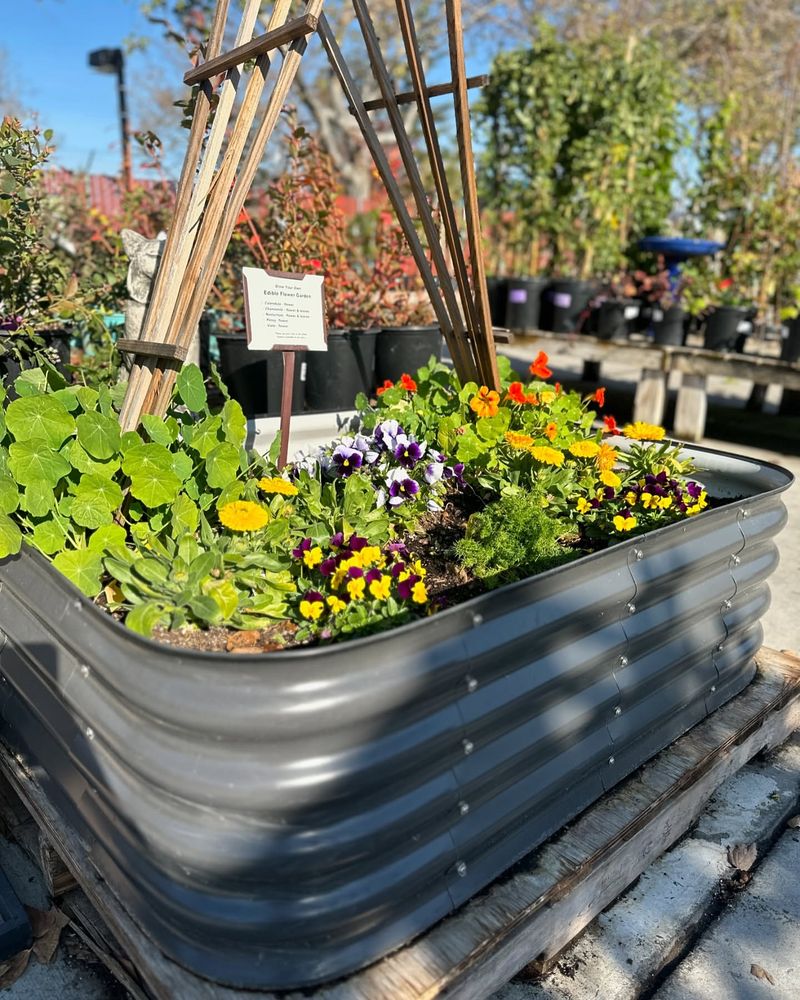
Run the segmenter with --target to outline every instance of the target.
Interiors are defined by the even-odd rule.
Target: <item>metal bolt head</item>
[[[459,812],[462,816],[468,814],[470,809],[469,803],[463,800],[458,803]]]
[[[732,557],[732,561],[734,565],[739,565],[741,562],[741,558],[736,554],[735,553]]]
[[[468,755],[472,753],[474,749],[474,744],[469,740],[465,738],[462,742],[462,746],[464,754]]]
[[[627,613],[631,614],[635,613],[636,609],[636,606],[632,603],[628,603],[626,607]]]
[[[710,689],[711,694],[712,693],[716,692],[716,685],[712,685]]]
[[[635,549],[635,557],[637,561],[639,561],[643,560],[644,556],[644,554],[642,550],[637,549],[636,551]]]
[[[628,665],[629,661],[627,656],[623,655],[622,654],[619,658],[619,662],[620,666],[624,667]]]
[[[90,670],[89,666],[85,664],[81,666],[80,671],[81,676],[85,679],[88,679],[90,675]]]
[[[732,606],[732,604],[730,600],[727,599],[722,602],[722,610],[729,610]]]
[[[610,756],[608,759],[608,761],[609,765],[613,765],[615,762],[615,758],[614,756]]]
[[[84,731],[86,738],[90,741],[94,739],[95,733],[91,727],[87,727]]]
[[[473,693],[478,687],[478,682],[476,678],[468,674],[465,679],[468,691]]]
[[[747,509],[742,509],[741,514],[743,518],[748,518],[750,515],[750,511]]]
[[[619,716],[622,714],[622,710],[621,706],[616,706],[614,709],[614,714],[615,716]]]
[[[465,877],[467,873],[467,867],[466,862],[460,861],[455,864],[455,871],[459,877]]]
[[[473,626],[478,626],[483,623],[483,615],[475,611],[472,615]]]

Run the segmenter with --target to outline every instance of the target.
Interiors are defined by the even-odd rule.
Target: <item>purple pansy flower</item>
[[[335,448],[332,458],[337,470],[338,474],[344,477],[348,477],[354,472],[361,468],[364,457],[361,452],[356,449],[347,447],[346,445],[340,444]]]
[[[445,466],[440,462],[431,462],[426,467],[423,476],[427,484],[432,485],[438,482],[443,478]]]
[[[343,532],[339,531],[330,537],[329,542],[331,547],[336,548],[341,548],[344,543],[344,539]]]
[[[399,541],[389,542],[385,547],[385,551],[391,553],[395,553],[399,555],[407,555],[408,551],[407,546],[403,543]]]
[[[316,601],[323,602],[325,597],[319,592],[314,590],[310,590],[304,594],[304,599],[310,602],[314,602]]]
[[[387,478],[386,482],[389,489],[389,505],[395,507],[399,506],[408,499],[412,499],[419,491],[419,485],[414,479],[410,478],[404,470],[398,469],[391,472]]]
[[[702,492],[702,487],[697,483],[693,481],[689,481],[686,485],[686,489],[689,495],[693,499],[698,499]]]
[[[427,446],[423,443],[421,444],[403,435],[399,435],[397,444],[393,451],[395,459],[406,469],[412,469],[422,457]]]
[[[396,448],[399,436],[404,436],[404,432],[398,421],[394,420],[386,420],[376,426],[373,433],[373,438],[376,445],[379,449],[384,449],[392,451]]]
[[[343,438],[341,443],[358,451],[362,454],[363,460],[367,465],[372,464],[379,458],[379,451],[374,447],[374,442],[359,433],[353,438]]]
[[[454,464],[453,466],[446,466],[443,475],[444,479],[449,480],[454,480],[460,488],[466,485],[463,477],[464,467],[464,463],[459,462]]]
[[[397,587],[398,596],[403,600],[407,600],[411,598],[414,584],[422,578],[412,573],[407,579],[398,582]]]
[[[327,558],[320,563],[319,568],[320,573],[325,577],[332,575],[336,567],[336,558]]]
[[[382,575],[380,570],[376,568],[372,568],[365,574],[365,578],[368,584],[372,582],[380,580]]]
[[[312,538],[306,537],[301,541],[297,547],[292,550],[292,554],[295,559],[301,559],[304,553],[312,548]]]
[[[368,542],[367,538],[353,534],[348,541],[347,545],[352,552],[356,552],[360,551],[367,546]]]
[[[353,578],[360,578],[364,576],[364,572],[362,568],[357,566],[351,566],[347,572],[348,577]]]
[[[394,564],[391,568],[390,572],[393,577],[398,577],[405,569],[405,562],[399,562]]]

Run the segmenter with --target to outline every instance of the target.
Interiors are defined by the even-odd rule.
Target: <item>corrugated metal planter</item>
[[[769,592],[765,581],[778,559],[773,539],[787,518],[780,496],[792,477],[778,467],[696,449],[693,453],[712,492],[740,500],[483,596],[428,619],[381,635],[325,648],[237,658],[176,650],[139,638],[96,609],[30,549],[0,566],[0,625],[6,637],[0,660],[4,736],[44,770],[49,790],[90,845],[94,862],[144,928],[167,954],[204,977],[238,986],[285,988],[309,985],[347,974],[408,940],[460,905],[625,775],[745,686],[751,678]]]

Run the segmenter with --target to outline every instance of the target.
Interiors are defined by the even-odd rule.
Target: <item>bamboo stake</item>
[[[453,328],[453,342],[457,345],[457,352],[453,359],[460,377],[467,378],[464,363],[465,357],[471,354],[466,328],[439,242],[430,206],[419,171],[413,149],[407,135],[402,117],[394,99],[394,89],[365,0],[352,0],[355,11],[367,49],[373,73],[386,105],[386,109],[411,188],[433,263]]]
[[[156,340],[151,331],[161,314],[163,294],[175,268],[176,255],[184,232],[196,167],[201,150],[210,112],[213,89],[209,81],[201,86],[196,98],[187,151],[179,181],[174,217],[167,238],[140,334],[141,339]],[[129,377],[128,388],[120,416],[120,424],[123,431],[135,429],[139,419],[134,400],[143,369],[153,370],[156,361],[147,358],[143,363],[133,357]],[[228,10],[228,0],[219,0],[209,37],[206,54],[207,58],[214,58],[221,50]]]
[[[446,245],[452,262],[461,301],[463,313],[469,331],[474,335],[479,326],[475,303],[471,293],[468,274],[451,192],[439,141],[438,133],[422,66],[422,59],[409,0],[396,0],[396,7],[421,124],[431,166],[439,204]]]
[[[499,389],[500,383],[492,329],[482,252],[480,220],[470,126],[462,27],[461,0],[445,0],[452,79],[454,84],[454,100],[459,158],[465,204],[465,211],[473,285],[480,328],[475,331],[477,353],[481,360],[480,366],[483,380],[489,388]]]
[[[318,30],[332,67],[342,86],[391,202],[418,268],[454,362],[459,356],[469,379],[474,379],[477,373],[472,357],[455,338],[449,314],[442,301],[440,290],[398,184],[379,139],[366,111],[357,86],[349,70],[324,13],[320,18]]]
[[[218,223],[216,231],[206,251],[203,269],[194,286],[190,286],[190,293],[185,315],[176,314],[173,318],[174,342],[187,347],[204,307],[238,218],[263,157],[265,148],[274,130],[294,79],[307,44],[306,37],[301,37],[294,41],[286,54],[259,127],[252,141],[248,155],[240,171]],[[145,406],[149,412],[161,412],[160,406],[166,406],[176,377],[175,370],[166,369],[146,399]],[[319,18],[324,0],[311,0],[306,9],[310,17]]]

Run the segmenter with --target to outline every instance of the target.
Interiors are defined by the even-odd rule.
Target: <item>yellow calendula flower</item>
[[[508,431],[505,435],[506,442],[513,448],[521,450],[527,450],[533,443],[533,439],[530,435],[513,431]]]
[[[576,503],[576,508],[578,513],[582,514],[591,509],[591,504],[583,497],[579,497]]]
[[[597,456],[600,450],[600,446],[597,442],[589,440],[573,442],[569,447],[570,453],[577,457],[587,457],[589,458]]]
[[[614,448],[604,442],[599,447],[596,459],[597,465],[600,471],[608,471],[614,468],[617,458],[617,452]]]
[[[346,602],[345,602],[333,594],[326,599],[328,606],[333,614],[337,614],[346,608]]]
[[[244,532],[257,531],[266,525],[270,518],[269,512],[259,504],[249,501],[238,500],[228,503],[219,508],[218,513],[220,521],[225,527],[235,531]]]
[[[352,578],[347,584],[346,589],[349,595],[352,600],[359,600],[363,599],[365,590],[365,582],[364,577]]]
[[[391,577],[385,574],[378,580],[373,580],[369,585],[369,592],[376,600],[387,600],[391,592]]]
[[[303,552],[303,561],[308,568],[313,568],[318,565],[323,561],[323,554],[321,549],[318,545],[312,548]]]
[[[641,421],[637,421],[632,423],[627,424],[623,427],[622,432],[626,437],[639,440],[644,440],[659,441],[663,439],[666,433],[663,427]]]
[[[637,522],[635,517],[625,517],[621,515],[618,515],[613,518],[613,524],[616,530],[621,532],[624,531],[628,531],[632,529],[636,526]]]
[[[423,581],[417,581],[412,588],[412,599],[415,603],[422,604],[428,600],[428,596],[426,586]]]
[[[559,466],[563,465],[564,459],[564,455],[562,451],[548,446],[533,446],[530,450],[530,454],[538,461],[544,464],[555,466]]]
[[[606,486],[615,489],[619,488],[621,485],[621,479],[617,474],[610,470],[605,470],[600,473],[599,480]]]
[[[324,610],[324,605],[322,601],[314,600],[315,601],[302,600],[299,607],[301,615],[309,620],[316,621],[322,614]]]
[[[280,477],[261,478],[257,484],[262,491],[269,494],[279,494],[289,496],[293,496],[298,494],[298,488],[290,482]]]

